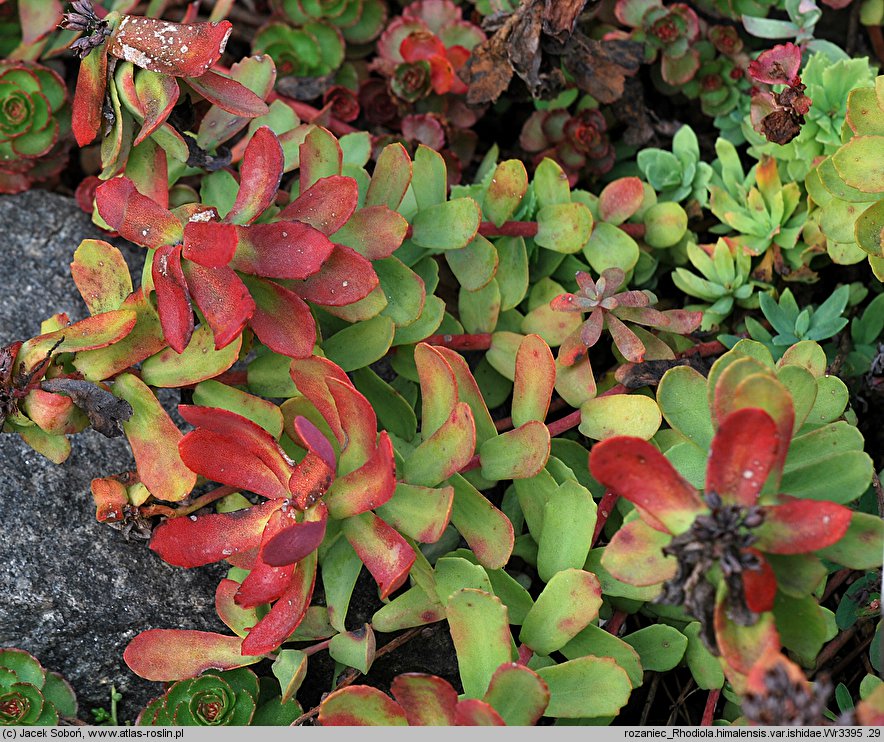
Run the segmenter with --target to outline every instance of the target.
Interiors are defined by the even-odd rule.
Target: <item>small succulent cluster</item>
[[[59,674],[45,670],[33,656],[23,650],[3,648],[0,652],[0,726],[57,726],[61,719],[76,719],[77,705],[74,693],[67,681]]]
[[[754,129],[768,140],[777,144],[787,144],[799,135],[813,101],[805,95],[806,86],[802,81],[799,73],[801,62],[801,49],[792,43],[776,46],[760,54],[748,67],[748,74],[756,83],[786,86],[779,92],[762,91],[752,96],[751,120]]]

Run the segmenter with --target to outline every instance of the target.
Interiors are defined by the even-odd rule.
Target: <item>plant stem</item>
[[[140,515],[143,517],[149,517],[157,515],[164,515],[170,518],[186,516],[201,509],[215,501],[240,490],[238,488],[228,485],[222,485],[198,497],[189,504],[176,508],[160,505],[148,505],[140,508]]]
[[[721,689],[713,689],[709,691],[700,726],[711,726],[712,724],[715,708],[721,694]]]
[[[619,610],[615,610],[610,619],[607,620],[603,628],[607,632],[615,636],[617,636],[625,621],[628,615],[625,611]]]
[[[327,639],[318,643],[302,649],[300,651],[304,654],[308,656],[315,654],[328,648],[331,642],[331,638]]]
[[[608,518],[613,511],[614,507],[620,496],[607,490],[599,503],[597,509],[597,516],[596,523],[591,545],[594,547],[601,533]]]

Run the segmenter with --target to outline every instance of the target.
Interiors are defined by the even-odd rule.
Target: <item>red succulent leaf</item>
[[[310,604],[316,575],[316,551],[295,564],[289,586],[271,608],[268,614],[251,630],[242,643],[242,654],[264,654],[274,650],[287,639],[300,623]]]
[[[777,45],[772,48],[761,53],[756,60],[749,63],[747,72],[755,81],[770,84],[783,84],[792,85],[799,82],[798,75],[801,63],[801,48],[790,42],[785,44]]]
[[[416,556],[412,548],[398,532],[373,513],[368,512],[343,520],[343,533],[377,583],[382,601],[404,583],[415,560]]]
[[[459,701],[456,709],[455,724],[458,726],[505,726],[505,722],[493,707],[486,702],[478,699],[464,699]]]
[[[267,564],[275,566],[282,566],[298,562],[317,549],[325,536],[328,517],[328,512],[324,504],[320,503],[316,507],[321,519],[315,520],[289,523],[286,527],[266,540],[261,549],[261,557]]]
[[[326,382],[335,404],[341,423],[343,438],[339,439],[342,449],[342,462],[348,470],[353,470],[369,460],[376,448],[377,434],[377,420],[375,412],[368,400],[349,383],[333,378],[327,378]]]
[[[351,383],[345,372],[330,360],[319,356],[313,356],[303,359],[294,359],[290,366],[290,375],[301,394],[307,398],[328,424],[336,438],[340,442],[346,440],[344,434],[334,398],[328,388],[326,378],[331,377],[347,384]],[[304,442],[305,448],[308,443]]]
[[[235,115],[248,118],[252,118],[266,114],[269,110],[265,102],[257,95],[244,85],[232,79],[212,71],[207,71],[197,76],[190,76],[186,78],[189,85],[202,96],[223,110]]]
[[[140,68],[175,76],[201,76],[221,57],[232,29],[232,24],[228,22],[184,24],[174,23],[152,18],[128,16],[123,17],[111,39],[108,50],[111,55],[131,62]]]
[[[334,245],[334,249],[319,270],[302,282],[291,286],[303,299],[326,306],[344,306],[352,304],[368,295],[380,283],[370,261],[351,248],[341,245]]]
[[[246,655],[242,650],[242,640],[237,636],[227,636],[211,632],[173,629],[151,629],[141,633],[128,644],[123,654],[124,661],[136,675],[151,681],[173,681],[195,677],[208,669],[229,670],[258,662],[262,657]]]
[[[258,620],[256,610],[243,608],[237,605],[234,600],[235,595],[240,586],[239,582],[226,578],[220,581],[216,588],[215,595],[215,610],[222,622],[239,636],[244,637],[247,632]]]
[[[733,669],[742,674],[747,674],[758,660],[768,652],[780,649],[780,641],[773,613],[763,613],[753,626],[743,626],[736,623],[728,617],[725,595],[721,595],[715,607],[714,624],[716,639],[723,658]]]
[[[106,49],[103,45],[94,49],[81,61],[71,110],[71,126],[78,145],[83,148],[97,137],[103,120],[102,114],[107,80],[107,67],[108,63]]]
[[[395,470],[395,463],[392,444],[387,433],[383,431],[380,436],[377,447],[371,457],[359,468],[337,479],[331,491],[327,497],[326,502],[334,517],[339,519],[356,515],[381,506],[392,497],[396,489]]]
[[[358,187],[354,178],[338,175],[318,179],[313,185],[301,194],[278,215],[278,219],[299,221],[309,224],[326,235],[331,235],[338,231],[351,217],[358,205]]]
[[[308,306],[298,295],[274,282],[247,275],[243,279],[256,305],[249,324],[262,343],[276,353],[294,358],[304,358],[310,356],[316,341],[316,329],[315,322]]]
[[[840,540],[848,530],[853,512],[845,506],[827,501],[818,501],[781,496],[779,504],[764,507],[765,522],[754,532],[759,536],[755,546],[766,552],[776,554],[799,554],[811,552],[830,546]]]
[[[695,331],[700,325],[702,318],[702,312],[698,311],[678,310],[667,310],[662,312],[668,320],[667,330],[673,333],[680,334],[688,334]]]
[[[188,263],[183,266],[192,299],[202,312],[213,332],[215,349],[220,350],[238,338],[246,324],[254,314],[256,306],[246,287],[234,271],[227,267],[209,268],[193,263]]]
[[[118,478],[112,477],[92,479],[90,488],[96,507],[96,521],[101,522],[116,522],[123,519],[124,509],[130,504],[127,492],[127,488]]]
[[[650,303],[650,299],[645,291],[637,290],[631,290],[617,293],[613,298],[616,299],[618,307],[626,307],[631,308],[648,307]]]
[[[614,437],[597,443],[590,452],[589,463],[592,475],[610,491],[629,500],[677,535],[687,530],[698,514],[706,511],[706,507],[693,487],[683,479],[668,460],[651,444],[641,439],[632,437]]]
[[[744,570],[742,575],[747,608],[756,613],[761,613],[772,610],[777,590],[777,584],[776,577],[769,563],[757,549],[751,548],[747,550],[755,555],[759,560],[761,566],[760,570]]]
[[[153,248],[175,244],[181,241],[183,237],[182,225],[172,213],[149,198],[141,194],[130,179],[123,177],[110,179],[96,188],[95,200],[98,212],[107,223],[123,237],[131,242]]]
[[[293,465],[272,436],[266,430],[250,420],[226,409],[189,405],[179,405],[179,413],[185,421],[197,427],[197,430],[187,434],[185,438],[200,432],[211,432],[222,437],[238,448],[240,454],[229,461],[220,455],[202,463],[203,470],[210,467],[217,473],[228,473],[229,478],[234,478],[240,473],[246,471],[242,468],[249,459],[255,459],[264,464],[281,484],[285,484],[291,475]],[[194,463],[200,465],[199,452],[191,451],[187,454],[195,459]],[[191,447],[182,441],[178,449]],[[212,477],[208,472],[194,469],[205,476]],[[274,494],[267,497],[285,497],[287,494]],[[224,482],[236,486],[240,486],[235,482]]]
[[[451,726],[455,724],[455,716],[458,703],[457,691],[446,681],[436,676],[417,673],[407,673],[396,676],[391,685],[391,693],[404,711],[410,726]]]
[[[384,205],[366,206],[354,213],[345,225],[332,236],[333,242],[351,247],[370,260],[382,259],[390,256],[400,247],[406,235],[409,226],[407,220],[398,213]]]
[[[156,249],[152,264],[152,274],[157,301],[157,308],[164,335],[170,347],[178,353],[182,353],[190,341],[194,328],[194,318],[190,303],[190,297],[181,262],[181,247],[177,245],[161,245]]]
[[[311,226],[297,221],[280,221],[272,223],[255,224],[237,227],[238,241],[236,252],[230,263],[231,267],[242,272],[267,278],[288,279],[304,279],[317,273],[332,253],[333,245],[326,236]]]
[[[619,319],[611,312],[605,313],[605,319],[608,329],[617,348],[626,359],[634,363],[638,363],[644,360],[645,346],[635,333],[631,330]]]
[[[284,157],[282,148],[276,135],[268,126],[262,126],[254,133],[245,150],[240,168],[240,185],[235,202],[225,218],[226,222],[240,225],[251,224],[275,200],[284,166]]]
[[[579,337],[581,342],[585,348],[593,347],[599,340],[604,326],[605,316],[605,312],[597,306],[590,314],[580,328]]]
[[[646,586],[657,585],[676,576],[677,564],[675,559],[664,555],[662,551],[671,541],[671,536],[658,530],[639,518],[623,524],[615,533],[603,552],[602,563],[605,569],[617,579],[635,586]]]
[[[144,120],[142,126],[135,139],[133,144],[138,145],[165,122],[178,101],[179,95],[179,86],[174,77],[147,71],[143,71],[134,77],[134,88]]]
[[[598,292],[597,286],[591,275],[584,271],[576,271],[575,278],[577,283],[582,293],[587,296],[595,296]]]
[[[296,466],[289,480],[288,489],[293,496],[295,506],[301,510],[306,510],[325,494],[334,479],[334,455],[329,443],[313,424],[303,417],[296,417],[295,428],[302,440],[306,440],[308,447],[308,453]]]
[[[273,500],[248,508],[231,512],[197,516],[170,518],[154,530],[150,546],[163,560],[172,565],[190,568],[218,562],[258,546],[265,527],[272,514],[283,505],[283,500]]]
[[[411,63],[422,60],[428,60],[437,55],[444,56],[446,51],[445,46],[439,38],[429,31],[416,30],[402,40],[399,51],[404,61]]]
[[[235,254],[237,243],[237,230],[232,224],[224,224],[212,221],[198,221],[192,220],[185,223],[183,235],[183,258],[209,268],[215,268],[227,266]]]
[[[579,327],[577,330],[566,337],[560,346],[558,351],[557,358],[558,363],[565,367],[569,367],[575,364],[579,360],[586,357],[587,349],[586,345],[581,341],[581,331]]]
[[[757,408],[742,408],[728,415],[721,423],[712,441],[706,476],[706,491],[719,494],[725,503],[749,507],[755,504],[775,461],[780,442],[780,437],[775,423],[767,413]]]
[[[255,564],[238,589],[234,597],[234,603],[244,608],[251,608],[277,600],[288,589],[294,570],[293,562],[277,566],[269,564],[264,557],[265,546],[269,541],[295,523],[294,512],[291,507],[284,504],[274,512],[265,527],[262,537],[261,544]]]
[[[407,726],[406,714],[400,705],[376,688],[363,685],[355,685],[342,688],[328,695],[321,703],[318,718],[319,726],[365,726],[369,725],[396,726]]]

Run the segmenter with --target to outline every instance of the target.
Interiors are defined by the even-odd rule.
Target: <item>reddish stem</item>
[[[884,33],[882,33],[882,28],[879,24],[878,26],[868,26],[866,27],[869,38],[873,48],[878,58],[884,65]]]
[[[302,649],[301,650],[305,655],[309,656],[317,653],[328,648],[331,642],[331,638],[326,640],[319,642],[318,643]]]
[[[272,92],[268,99],[268,103],[276,100],[280,100],[290,107],[304,122],[311,123],[320,115],[320,111],[314,107],[306,103],[285,96],[275,92]],[[339,137],[348,134],[357,132],[359,130],[337,119],[329,114],[323,115],[323,124],[334,134]]]
[[[480,223],[478,234],[486,237],[499,236],[522,237],[533,237],[537,235],[538,229],[538,223],[531,221],[509,221],[499,226],[489,221],[484,221]]]
[[[441,346],[456,350],[486,350],[491,347],[492,333],[478,333],[472,334],[466,333],[464,334],[442,334],[432,335],[421,341],[428,344]]]
[[[549,432],[551,438],[578,426],[581,420],[581,414],[579,409],[557,420],[547,424]]]
[[[606,491],[599,503],[597,509],[597,517],[596,524],[591,544],[594,547],[603,529],[608,518],[613,510],[620,496],[610,491]]]
[[[714,711],[721,694],[721,689],[711,689],[708,694],[701,722],[701,726],[711,726],[713,721]]]
[[[646,229],[644,224],[640,223],[623,223],[619,225],[620,229],[630,236],[639,239],[644,238]]]
[[[707,357],[724,353],[728,348],[716,340],[699,343],[683,351],[676,353],[676,358],[682,358],[694,356]]]
[[[228,495],[238,491],[238,488],[227,485],[222,485],[198,497],[189,504],[176,508],[155,504],[141,507],[139,512],[142,517],[149,517],[159,515],[164,515],[170,518],[182,517],[189,515],[214,502]]]
[[[614,636],[617,636],[625,621],[628,615],[625,611],[619,610],[615,610],[610,619],[605,624],[603,629]]]

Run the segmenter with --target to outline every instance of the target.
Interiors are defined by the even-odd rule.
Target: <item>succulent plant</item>
[[[466,93],[466,85],[456,73],[465,64],[471,50],[487,38],[481,29],[463,18],[461,8],[449,0],[418,0],[404,8],[402,15],[390,22],[377,42],[378,57],[371,66],[389,80],[393,94],[405,101],[414,102],[430,95],[461,94]]]
[[[884,242],[881,237],[884,226],[884,184],[881,179],[882,145],[884,141],[884,76],[878,76],[874,88],[856,88],[849,94],[844,129],[845,143],[809,173],[805,181],[813,208],[813,219],[826,239],[826,249],[835,262],[854,263],[867,257],[874,273],[880,280],[884,280]]]
[[[694,268],[700,272],[701,277],[681,266],[673,271],[672,278],[677,288],[689,295],[703,300],[706,304],[694,307],[703,311],[701,329],[708,330],[719,325],[731,314],[735,305],[750,308],[757,308],[759,300],[755,290],[764,284],[751,279],[751,258],[746,250],[728,238],[721,238],[712,246],[700,246],[692,242],[688,243],[687,256]]]
[[[811,307],[799,308],[790,289],[785,289],[777,302],[771,295],[766,293],[760,294],[759,303],[762,312],[777,334],[773,335],[762,324],[750,317],[746,317],[746,326],[751,338],[761,343],[770,350],[774,360],[778,360],[788,348],[802,340],[822,341],[830,338],[846,326],[848,321],[842,315],[847,305],[850,287],[844,284],[834,291],[829,298],[815,309]],[[739,340],[736,336],[724,335],[719,338],[728,347],[732,347]]]
[[[634,30],[630,34],[630,39],[643,42],[645,46],[645,61],[652,62],[660,55],[660,69],[663,80],[671,85],[682,85],[694,76],[700,65],[700,55],[693,46],[700,34],[700,26],[698,16],[688,5],[681,3],[664,4],[659,0],[618,0],[614,9],[618,22]]]
[[[63,141],[70,129],[70,112],[67,106],[67,92],[63,80],[53,70],[33,62],[0,60],[0,193],[17,193],[59,173],[67,161],[67,146]]]
[[[689,125],[683,125],[675,134],[672,141],[672,153],[656,148],[644,148],[637,155],[636,161],[639,169],[656,192],[659,201],[672,201],[680,203],[690,199],[694,200],[701,206],[705,206],[708,198],[707,186],[712,176],[712,167],[701,160],[697,137]]]
[[[861,375],[869,372],[874,361],[881,352],[882,332],[884,332],[884,294],[879,294],[866,306],[861,315],[854,316],[850,322],[850,331],[852,347],[845,360],[844,369],[845,374],[855,376]]]
[[[819,157],[832,155],[842,143],[841,132],[847,112],[848,93],[853,89],[871,87],[874,83],[873,71],[866,58],[832,60],[825,52],[818,52],[809,56],[801,72],[801,81],[806,87],[806,94],[814,103],[804,115],[805,121],[801,128],[801,133],[785,145],[770,142],[754,130],[748,117],[743,122],[743,132],[750,144],[750,153],[759,159],[764,155],[773,157],[778,161],[784,176],[796,181],[803,180]]]
[[[197,677],[176,682],[160,697],[149,703],[139,715],[135,725],[164,726],[239,726],[272,724],[283,724],[287,721],[277,715],[272,719],[263,718],[258,678],[251,670],[243,668],[214,673],[208,672]],[[288,722],[300,715],[300,706],[295,702],[289,704]]]
[[[45,670],[33,656],[23,650],[13,649],[0,649],[0,726],[54,726],[59,724],[61,718],[76,719],[77,703],[72,687],[59,674]]]
[[[800,186],[792,181],[783,185],[778,172],[776,159],[765,157],[745,174],[735,147],[728,140],[718,139],[716,143],[718,158],[713,164],[714,172],[710,188],[710,209],[722,223],[710,231],[721,234],[733,231],[738,234],[732,237],[735,244],[747,250],[753,255],[761,255],[771,250],[769,260],[773,260],[773,254],[779,252],[794,266],[800,266],[800,258],[794,251],[807,215],[806,211],[800,208],[802,199]]]

